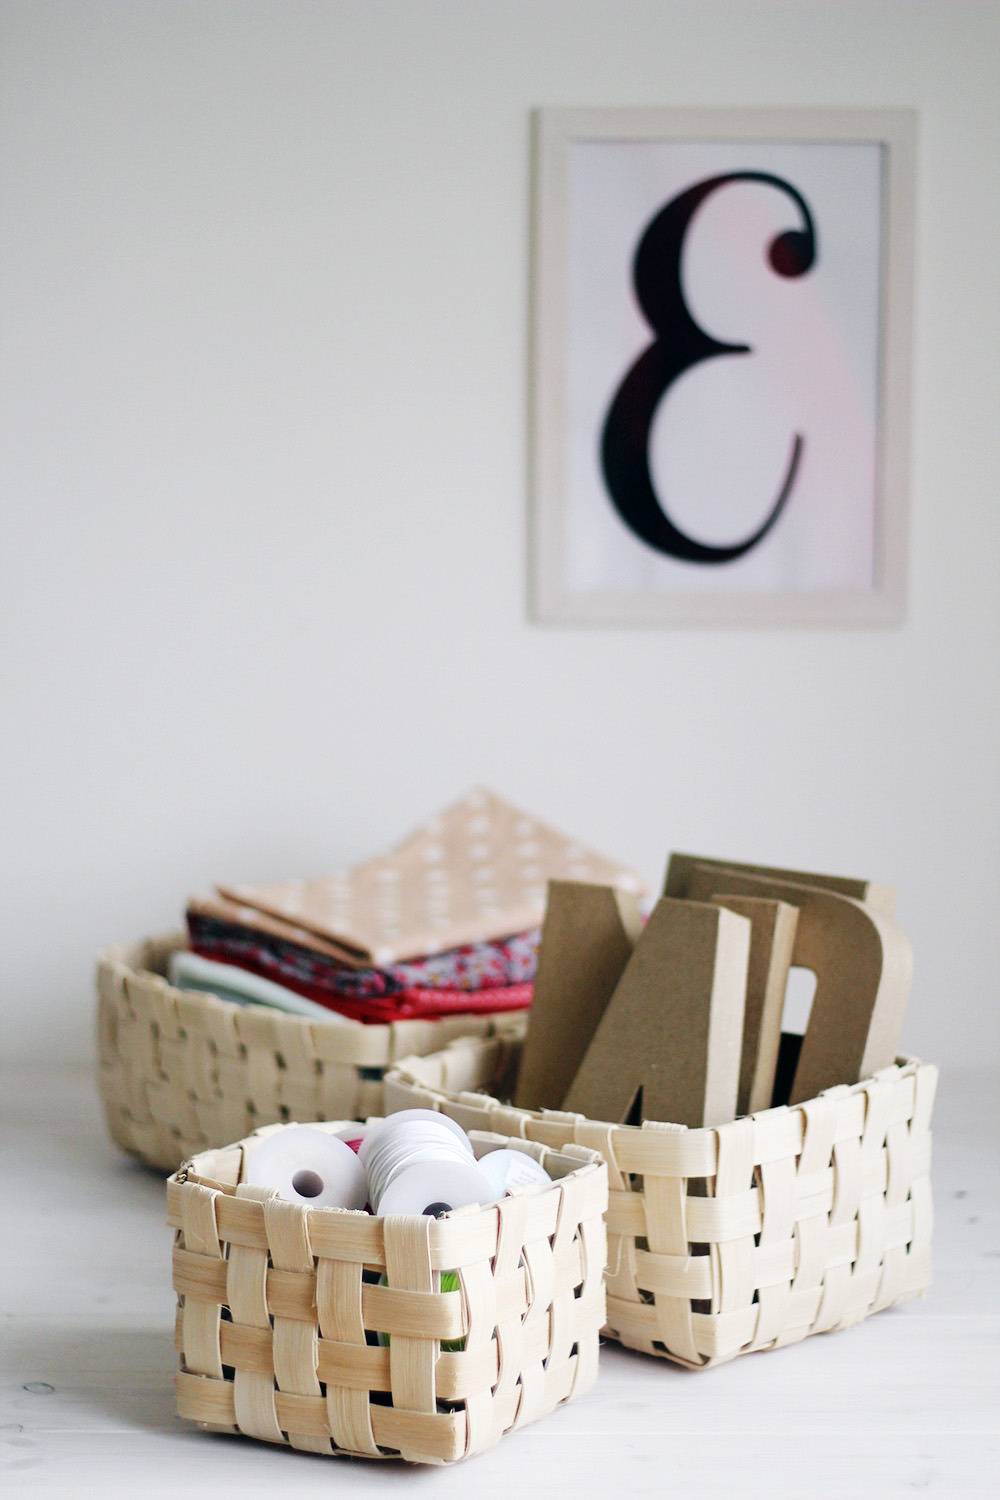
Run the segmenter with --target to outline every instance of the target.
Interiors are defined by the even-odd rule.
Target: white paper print
[[[581,140],[569,152],[565,589],[571,593],[624,588],[677,593],[864,591],[874,584],[879,353],[882,149],[878,143],[674,142]],[[645,241],[645,312],[635,286],[636,256]],[[678,304],[670,301],[670,246],[676,250]],[[660,331],[651,323],[649,309],[665,318]]]

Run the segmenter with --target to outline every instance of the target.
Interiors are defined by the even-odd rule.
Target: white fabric
[[[171,955],[168,968],[170,982],[180,989],[206,991],[218,997],[240,1004],[258,1004],[339,1025],[358,1026],[363,1023],[331,1010],[281,985],[236,966],[207,959],[186,950],[177,950]]]

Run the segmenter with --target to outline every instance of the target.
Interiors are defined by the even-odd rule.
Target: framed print
[[[532,427],[533,617],[554,623],[891,623],[902,618],[905,596],[914,118],[909,112],[838,110],[553,109],[538,112],[536,132]]]

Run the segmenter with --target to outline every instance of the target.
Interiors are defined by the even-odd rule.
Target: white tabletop
[[[997,1078],[944,1076],[935,1125],[935,1285],[926,1300],[875,1316],[857,1328],[695,1374],[613,1345],[604,1346],[596,1390],[462,1465],[446,1469],[307,1456],[237,1437],[205,1435],[174,1417],[170,1235],[165,1227],[162,1179],[121,1156],[107,1142],[89,1075],[12,1077],[3,1089],[4,1211],[0,1219],[0,1370],[0,1489],[4,1494],[213,1500],[290,1492],[298,1498],[329,1493],[465,1495],[506,1500],[543,1492],[573,1496],[799,1497],[996,1494],[1000,1379],[1000,1181],[994,1125]]]

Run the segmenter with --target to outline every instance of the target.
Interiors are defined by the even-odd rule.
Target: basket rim
[[[298,1218],[318,1253],[357,1260],[374,1265],[381,1263],[386,1225],[399,1225],[401,1218],[336,1207],[312,1208],[280,1199],[278,1194],[240,1184],[243,1146],[253,1135],[225,1147],[208,1149],[185,1163],[166,1179],[167,1223],[176,1230],[184,1226],[184,1204],[194,1195],[218,1202],[220,1238],[229,1238],[229,1225],[236,1228],[240,1243],[255,1243],[265,1231],[266,1204],[280,1202],[282,1211]],[[523,1186],[504,1200],[460,1207],[430,1222],[428,1232],[432,1256],[440,1269],[462,1268],[468,1256],[494,1255],[505,1231],[503,1222],[515,1203],[523,1205],[513,1212],[527,1214],[529,1222],[552,1210],[549,1201],[554,1194],[575,1203],[596,1193],[600,1203],[599,1214],[602,1218],[608,1203],[608,1169],[598,1150],[569,1144],[558,1147],[542,1147],[537,1156],[560,1173],[549,1182]],[[517,1148],[526,1144],[523,1140],[488,1131],[471,1131],[473,1141]],[[190,1171],[191,1165],[217,1163],[228,1154],[228,1181]],[[289,1128],[294,1121],[262,1129],[268,1133]],[[346,1122],[310,1122],[328,1130]]]
[[[242,1175],[244,1148],[250,1143],[301,1125],[328,1134],[335,1134],[359,1122],[351,1120],[335,1121],[282,1121],[263,1126],[237,1141],[221,1147],[207,1148],[184,1161],[167,1179],[168,1184],[206,1186],[230,1196],[237,1196],[237,1189],[245,1184],[214,1177],[206,1168],[240,1151],[240,1175]],[[602,1168],[602,1157],[597,1150],[580,1145],[569,1144],[563,1147],[547,1147],[498,1132],[475,1129],[468,1132],[470,1140],[497,1149],[516,1149],[559,1168],[559,1176],[548,1182],[528,1184],[517,1190],[517,1196],[536,1196],[549,1192],[564,1179],[591,1167]],[[299,1210],[306,1214],[330,1214],[360,1216],[367,1220],[383,1218],[378,1214],[335,1206],[312,1208],[299,1204]],[[466,1209],[456,1209],[441,1218],[450,1220],[455,1213],[465,1218],[472,1216]],[[474,1205],[474,1212],[486,1212],[497,1204]],[[525,1150],[532,1145],[538,1146],[535,1151]]]
[[[421,1071],[443,1055],[464,1049],[489,1047],[504,1038],[456,1038],[438,1052],[401,1058],[388,1069],[384,1082],[416,1086],[428,1096],[454,1106],[496,1110],[504,1122],[529,1121],[544,1126],[585,1128],[590,1134],[622,1136],[651,1145],[683,1141],[685,1154],[703,1152],[707,1163],[716,1150],[720,1134],[746,1128],[746,1124],[780,1117],[794,1118],[816,1107],[820,1101],[843,1101],[858,1097],[880,1082],[902,1083],[921,1075],[928,1083],[937,1077],[937,1066],[915,1056],[900,1055],[894,1063],[855,1083],[833,1085],[809,1100],[775,1106],[713,1126],[689,1127],[673,1122],[644,1119],[640,1125],[594,1120],[582,1113],[543,1107],[536,1109],[505,1103],[486,1093],[473,1090],[448,1090],[421,1077]]]

